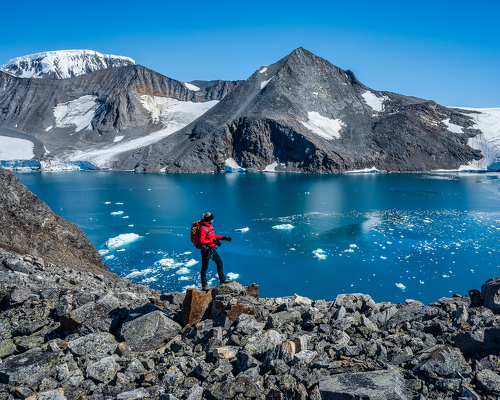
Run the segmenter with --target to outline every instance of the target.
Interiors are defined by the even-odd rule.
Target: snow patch
[[[378,112],[379,112],[383,111],[384,107],[383,103],[387,100],[389,100],[389,97],[383,95],[379,97],[377,95],[370,91],[366,91],[362,96],[367,104],[369,106],[374,110]]]
[[[270,81],[274,78],[274,76],[272,77],[268,80],[261,82],[260,88],[261,90],[265,88]]]
[[[188,89],[194,91],[195,91],[195,92],[200,90],[200,88],[192,84],[184,82],[184,86]]]
[[[363,173],[373,173],[380,172],[377,168],[373,167],[372,168],[368,168],[356,170],[347,171],[344,173],[348,174]]]
[[[0,136],[0,160],[15,160],[19,159],[26,160],[32,159],[34,156],[33,148],[34,150],[34,143],[28,140],[23,139]]]
[[[137,234],[132,233],[129,233],[125,234],[121,234],[116,237],[112,238],[109,239],[106,243],[106,247],[109,249],[113,249],[133,242],[141,238],[142,237]]]
[[[243,168],[239,165],[237,163],[233,158],[229,158],[225,160],[226,172],[244,172],[245,170],[245,168]]]
[[[321,115],[317,112],[308,112],[308,122],[300,121],[304,126],[319,136],[329,140],[340,138],[340,130],[345,126],[343,122],[339,119],[332,119],[325,117]]]
[[[268,68],[267,67],[263,67],[258,71],[261,73],[265,73],[266,72]]]
[[[100,105],[96,102],[98,96],[87,95],[65,103],[58,104],[54,109],[53,113],[56,120],[56,127],[63,127],[76,126],[75,132],[82,130],[90,125],[95,113],[99,106]]]
[[[101,168],[110,167],[114,157],[122,153],[149,145],[167,137],[186,126],[218,103],[217,100],[201,103],[187,102],[183,102],[170,98],[146,95],[141,96],[141,102],[146,109],[150,112],[153,121],[160,122],[164,125],[162,129],[143,137],[121,142],[117,144],[111,144],[101,149],[84,151],[76,151],[68,156],[68,160],[81,160],[90,161],[95,165]]]
[[[114,143],[115,141],[115,143],[120,141],[123,140],[124,136],[116,136],[113,141]]]
[[[447,127],[447,130],[454,133],[463,133],[463,129],[461,126],[450,123],[450,119],[447,119],[442,121]]]

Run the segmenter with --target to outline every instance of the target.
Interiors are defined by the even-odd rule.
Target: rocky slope
[[[57,215],[43,202],[23,185],[14,174],[0,167],[0,248],[23,254],[30,254],[36,257],[43,257],[46,262],[51,262],[60,266],[108,274],[106,266],[102,261],[100,255],[87,238],[84,232],[71,222],[65,220]]]
[[[95,153],[105,148],[103,152],[112,154],[141,147],[155,141],[188,124],[220,100],[237,85],[237,81],[215,81],[199,82],[199,87],[174,80],[141,66],[130,66],[104,69],[63,80],[37,79],[22,79],[0,71],[0,135],[30,139],[43,142],[45,153],[37,156],[48,159],[86,161],[95,162],[100,167],[108,167],[108,159],[99,161]]]
[[[129,154],[118,166],[124,169],[135,167],[136,171],[198,172],[223,171],[231,160],[250,171],[262,170],[273,163],[279,171],[294,172],[335,173],[374,167],[380,170],[395,171],[418,171],[440,169],[453,169],[483,157],[481,152],[470,147],[469,139],[481,133],[471,116],[474,112],[443,107],[433,102],[388,92],[375,91],[360,83],[351,71],[344,71],[300,47],[275,64],[259,69],[246,82],[235,89],[218,104],[191,125],[161,141]]]
[[[98,52],[89,50],[67,50],[63,51],[54,51],[44,52],[13,58],[7,64],[0,66],[0,70],[21,78],[37,78],[62,79],[69,78],[102,69],[126,66],[135,64],[134,60],[128,57],[102,54]]]
[[[500,391],[499,356],[500,318],[497,314],[500,278],[486,282],[481,293],[472,290],[473,297],[456,295],[425,306],[421,302],[408,300],[405,304],[376,303],[366,294],[340,294],[333,302],[315,301],[299,296],[259,299],[257,285],[245,287],[236,282],[216,287],[207,292],[188,289],[188,293],[160,293],[117,277],[109,277],[48,264],[41,259],[0,250],[0,399],[166,399],[170,400],[277,399],[317,400],[348,398],[385,399],[494,399]]]

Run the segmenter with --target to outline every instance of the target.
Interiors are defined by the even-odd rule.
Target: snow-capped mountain
[[[274,64],[258,68],[246,81],[202,81],[180,82],[138,65],[101,69],[63,80],[51,79],[22,79],[0,70],[0,160],[21,153],[44,162],[90,162],[101,168],[147,172],[218,172],[234,170],[312,173],[338,173],[360,171],[500,170],[500,111],[496,109],[470,109],[445,107],[428,100],[372,89],[362,84],[351,71],[345,71],[302,48],[298,48]]]
[[[44,52],[18,57],[10,60],[7,64],[0,66],[0,69],[15,76],[23,78],[47,78],[64,79],[103,69],[126,66],[135,64],[134,60],[128,57],[102,54],[98,52],[89,50],[66,50],[62,51],[54,51]]]

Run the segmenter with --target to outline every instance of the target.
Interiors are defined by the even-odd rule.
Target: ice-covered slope
[[[483,157],[479,160],[476,160],[460,168],[462,170],[500,170],[500,108],[487,108],[483,109],[473,108],[464,108],[464,110],[475,112],[473,114],[469,114],[475,122],[474,128],[479,130],[481,134],[469,139],[469,145],[473,148],[481,151]]]
[[[14,58],[4,65],[0,66],[0,69],[15,76],[25,78],[53,78],[60,79],[69,78],[106,68],[126,66],[135,64],[134,60],[128,57],[102,54],[98,52],[89,50],[65,50],[61,51],[51,51],[38,53]]]

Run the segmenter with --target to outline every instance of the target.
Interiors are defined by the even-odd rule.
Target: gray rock
[[[141,351],[154,350],[159,348],[167,341],[175,337],[181,330],[181,326],[176,322],[171,319],[160,309],[154,306],[146,306],[131,312],[122,326],[121,333],[127,344],[135,351]]]
[[[62,388],[58,389],[47,391],[41,393],[36,396],[36,400],[67,400],[67,398],[64,394],[64,390]]]
[[[263,322],[257,322],[253,316],[246,314],[241,314],[235,322],[236,326],[236,332],[237,332],[243,335],[252,335],[261,332],[264,328],[266,324]]]
[[[456,347],[460,349],[465,356],[471,356],[475,354],[493,350],[494,351],[500,350],[500,329],[496,328],[487,328],[483,329],[479,329],[465,332],[460,332],[453,337],[453,341]]]
[[[316,351],[308,350],[302,350],[294,355],[292,363],[296,365],[304,366],[309,364],[316,358],[318,354]]]
[[[337,295],[334,305],[337,309],[338,308],[344,307],[347,313],[352,313],[356,311],[363,311],[369,310],[376,309],[376,304],[371,297],[371,296],[359,293],[353,293],[351,294],[341,294]]]
[[[256,382],[252,377],[245,376],[241,376],[234,379],[230,379],[222,383],[218,382],[206,389],[211,395],[217,399],[232,399],[235,395],[241,394],[248,398],[255,398],[260,396],[263,392],[264,388]]]
[[[135,358],[132,358],[132,359],[125,369],[124,374],[130,381],[133,381],[138,378],[139,375],[146,372],[147,371],[139,360]]]
[[[388,370],[386,371],[379,371],[355,373],[348,373],[330,376],[319,381],[319,391],[323,400],[339,400],[361,398],[369,400],[395,400],[399,399],[404,400],[410,400],[410,397],[406,390],[404,379],[396,370]]]
[[[489,370],[484,370],[476,373],[476,377],[478,381],[485,390],[489,393],[496,396],[500,396],[500,376],[493,371]]]
[[[138,400],[143,399],[148,396],[148,392],[143,388],[139,388],[131,391],[123,392],[118,394],[116,398],[118,400]]]
[[[59,301],[56,307],[56,315],[60,317],[61,317],[67,314],[72,311],[73,305],[73,295],[71,294],[67,294],[69,295],[64,295],[60,297]]]
[[[165,373],[162,382],[167,388],[168,389],[173,389],[183,381],[185,377],[178,367],[174,365],[169,368],[168,369]]]
[[[13,307],[18,306],[22,304],[30,297],[32,293],[30,289],[28,287],[24,286],[18,287],[20,286],[15,286],[12,290],[9,296],[8,301],[8,305]]]
[[[258,336],[252,336],[244,347],[244,351],[248,354],[253,356],[258,359],[263,356],[267,351],[276,347],[283,341],[283,336],[276,331],[271,329]]]
[[[436,345],[425,349],[418,353],[416,357],[411,362],[414,366],[413,370],[417,372],[431,372],[443,377],[453,377],[457,374],[467,375],[471,373],[471,368],[458,348],[445,345]]]
[[[495,278],[489,279],[486,283],[482,285],[481,290],[481,297],[484,302],[484,306],[492,311],[496,314],[500,313],[500,276]]]
[[[281,327],[283,325],[296,322],[301,318],[301,313],[297,311],[293,310],[291,311],[284,311],[278,312],[274,314],[269,315],[268,320],[268,324],[269,328],[274,329]]]
[[[244,371],[248,369],[260,366],[262,364],[258,360],[242,351],[239,351],[237,355],[237,367],[238,371]]]
[[[68,349],[77,356],[102,356],[113,353],[116,349],[118,345],[118,342],[114,336],[108,333],[101,332],[99,333],[94,333],[84,336],[78,338],[69,342],[68,345]]]
[[[420,303],[413,304],[407,305],[397,311],[384,325],[385,329],[390,328],[400,324],[414,320],[419,314],[423,307]]]
[[[20,272],[26,274],[32,273],[35,271],[34,270],[33,266],[21,260],[4,260],[4,265],[11,270],[16,272]]]
[[[116,374],[120,369],[119,365],[115,361],[114,357],[110,356],[102,359],[98,361],[87,367],[86,372],[87,377],[92,379],[97,382],[108,383],[114,378]]]
[[[199,386],[195,387],[190,390],[190,394],[188,395],[187,400],[201,400],[204,392],[203,388]]]
[[[38,383],[45,377],[55,376],[56,372],[56,368],[59,364],[61,356],[60,352],[31,352],[16,356],[0,364],[0,378],[1,382],[13,385],[19,385],[27,382],[31,385]]]

